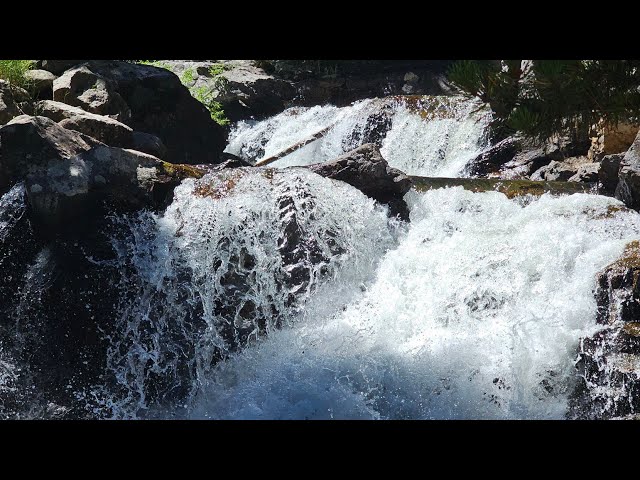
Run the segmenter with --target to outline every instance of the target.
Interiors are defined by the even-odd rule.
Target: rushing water
[[[313,164],[330,160],[361,145],[368,137],[373,125],[382,123],[381,117],[389,119],[389,125],[381,127],[381,152],[390,165],[412,175],[453,177],[464,176],[466,164],[487,145],[486,132],[490,118],[484,110],[478,110],[478,105],[473,102],[455,98],[428,97],[418,106],[411,106],[402,101],[363,100],[346,107],[338,108],[330,105],[307,108],[291,108],[271,118],[257,122],[241,122],[235,126],[231,134],[227,151],[253,161],[271,157],[323,130],[330,128],[324,136],[281,158],[271,165],[278,167]]]
[[[579,339],[596,332],[595,274],[617,258],[628,241],[640,238],[640,217],[634,212],[609,207],[622,205],[612,198],[583,194],[509,200],[498,192],[472,193],[459,187],[406,194],[412,222],[406,224],[387,217],[387,210],[352,187],[297,168],[228,170],[196,180],[188,179],[176,188],[173,203],[162,213],[142,212],[111,217],[113,258],[91,260],[92,265],[109,264],[118,296],[109,321],[100,326],[107,339],[104,382],[77,393],[79,401],[87,401],[91,415],[100,418],[345,419],[564,418],[575,379],[574,362]],[[458,101],[422,114],[409,104],[392,104],[379,144],[389,163],[411,174],[454,176],[463,174],[467,161],[485,145],[486,117],[468,103]],[[325,136],[274,163],[274,168],[325,161],[359,145],[371,132],[371,118],[380,119],[380,100],[365,100],[343,108],[329,106],[292,109],[264,121],[237,124],[227,150],[253,160],[267,158],[330,126]],[[53,274],[48,247],[38,249],[24,271],[20,293],[12,308],[11,325],[28,334],[31,308]],[[0,334],[0,415],[30,401],[24,394],[29,367],[16,360],[16,352],[6,350]],[[0,247],[25,212],[24,189],[19,185],[0,198]],[[44,407],[13,416],[64,415],[64,408],[42,401]]]

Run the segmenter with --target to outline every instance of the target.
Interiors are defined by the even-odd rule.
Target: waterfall
[[[366,289],[331,316],[322,311],[325,299],[319,298],[304,311],[294,327],[276,332],[265,341],[218,365],[193,407],[192,418],[347,419],[563,418],[574,375],[573,361],[580,337],[594,332],[596,307],[592,292],[597,271],[617,258],[627,241],[640,235],[640,221],[633,212],[609,216],[609,206],[619,204],[613,199],[582,194],[556,198],[546,195],[528,204],[514,202],[495,192],[475,194],[458,187],[410,195],[412,224],[395,249],[386,252]],[[338,277],[333,286],[351,281],[347,278]]]
[[[134,417],[144,414],[150,404],[163,404],[163,399],[190,398],[198,391],[212,365],[240,347],[252,344],[265,333],[271,334],[278,327],[290,325],[309,299],[316,297],[318,288],[339,276],[358,284],[365,281],[383,253],[394,245],[398,224],[387,218],[386,210],[349,185],[323,178],[305,170],[267,171],[250,169],[227,171],[224,178],[206,177],[199,181],[188,180],[176,189],[174,201],[163,216],[142,213],[136,217],[122,217],[120,223],[129,225],[130,235],[112,239],[120,256],[123,288],[132,294],[124,297],[110,349],[108,363],[120,393],[107,399],[106,404],[115,417]],[[332,305],[339,306],[337,292]]]
[[[480,109],[475,102],[456,97],[425,97],[405,99],[401,97],[394,99],[366,99],[341,108],[329,105],[308,108],[294,107],[265,120],[240,122],[233,128],[226,151],[253,161],[271,157],[323,130],[330,128],[324,136],[274,162],[271,166],[280,167],[318,163],[330,160],[365,143],[372,141],[379,144],[383,155],[390,165],[411,175],[432,176],[464,176],[466,163],[487,146],[487,129],[490,117],[486,110]]]

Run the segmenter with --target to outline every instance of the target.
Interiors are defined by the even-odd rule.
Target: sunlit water
[[[369,99],[356,102],[352,105],[340,108],[330,105],[307,108],[298,107],[292,108],[266,120],[239,122],[232,130],[227,151],[253,161],[269,158],[329,127],[329,131],[322,137],[272,163],[273,167],[282,167],[325,162],[361,145],[372,116],[386,108],[390,111],[391,125],[382,142],[381,152],[390,165],[411,175],[432,176],[464,176],[466,164],[487,146],[487,129],[490,118],[485,110],[478,110],[477,103],[457,98],[443,100],[439,97],[426,98],[423,110],[409,107],[401,101],[394,102]]]

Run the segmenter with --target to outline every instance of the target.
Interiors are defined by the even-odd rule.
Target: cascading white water
[[[387,218],[386,210],[349,185],[324,178],[302,169],[281,171],[233,170],[195,182],[189,179],[176,189],[173,203],[163,216],[144,214],[136,218],[126,217],[120,221],[129,225],[131,235],[114,237],[114,244],[120,253],[123,288],[129,291],[120,310],[116,331],[112,336],[108,362],[120,392],[102,402],[116,418],[142,416],[152,403],[162,404],[161,413],[149,413],[145,416],[168,415],[162,399],[171,397],[173,391],[188,398],[197,392],[212,364],[238,347],[253,343],[264,332],[272,332],[275,326],[288,325],[317,289],[338,276],[350,279],[349,284],[360,284],[369,277],[384,252],[395,245],[397,222]]]
[[[267,419],[338,418],[563,418],[575,373],[573,363],[579,338],[594,332],[596,307],[592,292],[596,272],[614,260],[622,251],[627,241],[640,237],[640,221],[634,212],[611,213],[609,207],[620,203],[610,198],[583,194],[557,198],[547,195],[524,206],[496,192],[473,194],[459,187],[410,195],[412,225],[396,249],[387,252],[365,292],[344,305],[343,311],[327,312],[323,305],[335,299],[330,289],[358,290],[348,279],[339,276],[309,303],[293,326],[273,333],[264,341],[219,364],[191,408],[191,418],[263,418]]]
[[[322,137],[272,163],[273,168],[318,163],[330,160],[369,141],[367,133],[385,118],[390,119],[390,126],[383,127],[381,152],[390,165],[399,169],[410,175],[433,176],[463,176],[467,162],[487,146],[486,132],[490,117],[485,108],[480,110],[475,102],[455,97],[424,97],[420,104],[412,106],[401,98],[394,100],[369,99],[356,102],[350,106],[339,108],[330,105],[307,108],[295,107],[262,121],[239,122],[232,130],[226,151],[254,161],[271,157],[327,128],[328,132]]]

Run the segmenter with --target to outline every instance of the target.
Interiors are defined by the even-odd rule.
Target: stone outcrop
[[[591,139],[592,144],[588,152],[589,159],[596,162],[601,160],[604,156],[614,154],[623,153],[627,151],[632,144],[639,131],[639,125],[620,122],[618,125],[612,125],[600,128],[598,135]]]
[[[88,60],[36,60],[36,66],[41,69],[48,71],[57,76],[61,75],[67,70],[75,66],[83,63]]]
[[[598,177],[601,187],[601,193],[608,195],[613,195],[619,180],[619,171],[623,165],[624,154],[614,154],[612,155],[608,155],[603,157],[600,163],[600,169],[598,172]]]
[[[614,194],[616,198],[624,202],[626,206],[637,210],[640,209],[640,134],[639,132],[633,143],[622,159],[621,167],[618,173],[618,183]]]
[[[329,162],[312,165],[308,169],[318,174],[325,177],[343,181],[359,189],[366,195],[381,203],[389,205],[389,214],[398,215],[404,219],[408,219],[408,208],[403,198],[404,194],[411,188],[411,180],[402,172],[389,166],[374,144],[365,144]]]
[[[576,365],[578,372],[578,383],[571,397],[569,414],[569,418],[594,419],[619,418],[640,414],[640,379],[636,373],[640,367],[640,264],[640,242],[634,241],[627,245],[621,258],[607,267],[598,275],[595,295],[598,307],[597,322],[605,327],[593,336],[581,340]]]
[[[131,121],[125,123],[135,130],[152,134],[160,138],[167,149],[167,160],[173,163],[197,164],[204,163],[218,163],[226,144],[226,131],[212,119],[206,108],[188,92],[175,74],[165,69],[152,66],[119,61],[93,61],[86,64],[89,70],[111,82],[115,91],[122,97],[131,110]]]
[[[49,71],[33,69],[35,70],[29,70],[25,72],[24,77],[28,82],[35,98],[40,99],[49,99],[53,98],[53,82],[57,77]]]
[[[15,86],[10,86],[8,82],[0,79],[0,126],[8,122],[15,117],[25,114],[31,114],[32,110],[28,93],[24,90]]]

